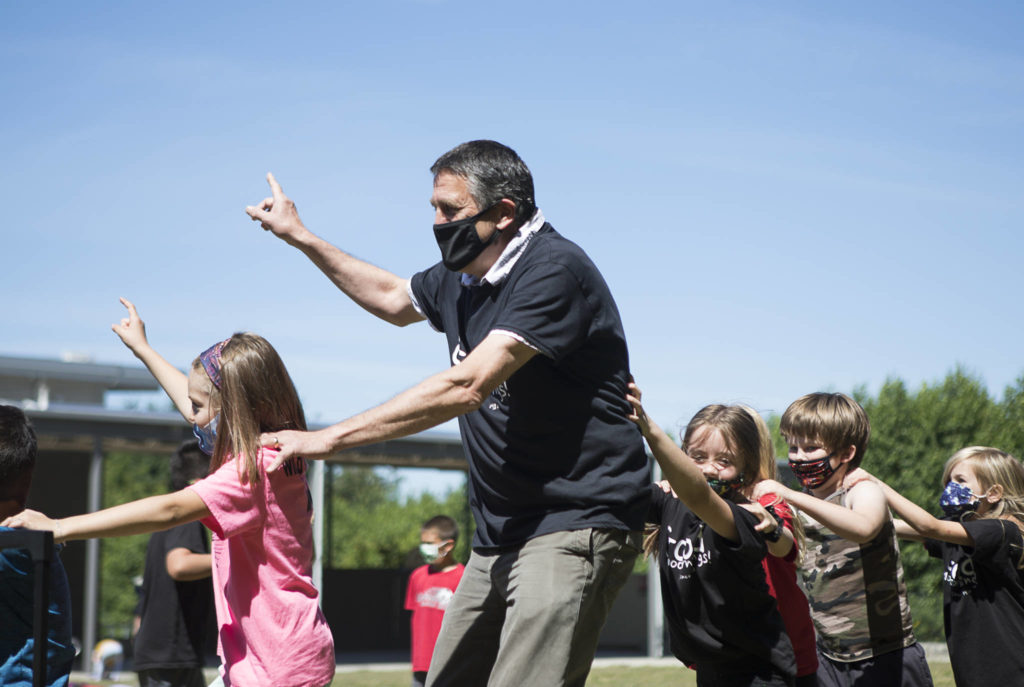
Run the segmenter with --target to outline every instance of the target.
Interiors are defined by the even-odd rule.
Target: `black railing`
[[[0,549],[24,549],[29,551],[35,567],[34,586],[34,635],[33,658],[33,687],[43,687],[47,682],[48,624],[50,578],[54,550],[53,533],[48,531],[13,530],[0,532]]]

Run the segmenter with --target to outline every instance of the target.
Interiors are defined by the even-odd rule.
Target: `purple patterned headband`
[[[220,389],[221,383],[221,356],[222,350],[226,344],[230,341],[230,337],[210,347],[199,355],[199,359],[204,369],[216,388]]]

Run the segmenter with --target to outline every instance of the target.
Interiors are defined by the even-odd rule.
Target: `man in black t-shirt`
[[[208,634],[212,626],[213,592],[210,580],[211,570],[210,550],[204,526],[197,521],[152,534],[147,546],[144,575],[138,610],[140,625],[134,640],[134,668],[138,674],[140,687],[204,687],[206,683],[202,671]],[[171,490],[179,490],[206,475],[210,458],[201,452],[196,441],[190,440],[181,446],[171,460]]]
[[[370,313],[401,327],[424,319],[446,335],[451,366],[374,409],[317,432],[277,432],[263,437],[265,444],[281,448],[278,464],[295,455],[324,459],[340,450],[412,434],[457,417],[469,466],[469,500],[477,525],[470,562],[447,612],[431,665],[427,685],[584,685],[608,609],[631,570],[648,504],[650,476],[640,434],[627,417],[628,355],[619,313],[605,282],[584,251],[555,231],[535,205],[532,176],[514,150],[493,141],[475,141],[456,146],[433,164],[434,233],[443,261],[407,280],[348,255],[308,231],[273,176],[267,175],[274,195],[246,211],[266,229],[303,251],[342,291]]]

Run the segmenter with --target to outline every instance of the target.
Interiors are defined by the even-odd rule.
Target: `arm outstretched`
[[[850,478],[863,477],[880,486],[888,504],[904,521],[904,526],[897,526],[897,535],[909,539],[935,539],[971,547],[975,543],[961,523],[937,519],[924,509],[908,499],[881,480],[861,468],[851,473]],[[916,533],[919,537],[914,537],[912,533]]]
[[[347,254],[308,230],[299,217],[294,202],[286,196],[273,175],[268,173],[267,178],[273,196],[264,199],[258,206],[249,206],[244,210],[255,221],[259,221],[262,227],[302,252],[344,293],[362,308],[381,319],[401,327],[425,319],[415,310],[406,289],[407,281],[388,271]]]
[[[790,504],[802,510],[841,537],[859,543],[865,543],[875,538],[882,529],[889,517],[885,497],[880,488],[868,481],[861,482],[851,487],[847,507],[825,501],[810,494],[791,489],[773,480],[763,480],[755,485],[754,490],[755,499],[766,493],[774,492],[783,498]]]
[[[525,344],[505,334],[492,332],[460,363],[430,377],[386,402],[362,413],[320,430],[304,432],[290,430],[267,433],[261,436],[262,445],[276,447],[280,451],[268,469],[271,473],[296,454],[311,459],[324,459],[341,450],[410,435],[477,409],[494,390],[538,353]]]
[[[188,488],[168,494],[149,497],[91,513],[59,519],[52,519],[37,511],[27,510],[5,519],[0,526],[52,531],[56,542],[84,539],[135,535],[162,530],[209,516],[210,512],[200,497]]]
[[[712,490],[699,467],[690,458],[656,423],[647,416],[640,402],[641,392],[635,383],[629,382],[627,398],[633,408],[633,413],[628,417],[638,426],[662,469],[665,477],[678,498],[719,535],[733,542],[740,540],[733,513],[727,502]]]

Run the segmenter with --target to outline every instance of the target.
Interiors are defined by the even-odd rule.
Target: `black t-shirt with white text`
[[[658,537],[658,558],[663,602],[673,654],[687,665],[695,666],[698,671],[747,667],[754,673],[768,665],[782,675],[796,676],[795,655],[774,598],[769,591],[762,562],[767,550],[763,537],[755,529],[757,517],[728,500],[740,540],[733,542],[717,534],[679,499],[653,484],[650,488],[652,497],[648,521],[660,526]]]
[[[494,330],[504,331],[540,351],[485,399],[480,409],[459,417],[460,430],[469,465],[470,504],[477,524],[474,547],[492,548],[515,545],[542,534],[590,527],[641,530],[648,503],[649,466],[638,429],[627,418],[626,386],[629,376],[628,353],[619,313],[604,279],[583,251],[546,224],[534,234],[507,276],[496,284],[462,285],[459,275],[439,264],[412,277],[411,288],[423,313],[434,328],[446,334],[451,362],[457,364]]]
[[[1019,566],[1024,545],[1019,528],[1011,521],[994,517],[961,521],[974,543],[972,548],[935,540],[926,540],[925,545],[930,555],[944,561],[943,588],[945,632],[955,680],[958,687],[978,685],[1017,685],[1024,679],[1024,653],[1021,642],[1024,637],[1024,571]]]

